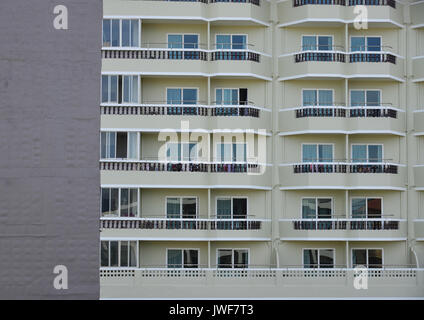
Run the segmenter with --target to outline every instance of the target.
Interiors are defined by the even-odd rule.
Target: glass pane
[[[329,106],[333,105],[333,91],[331,90],[319,90],[319,105],[324,106]]]
[[[352,90],[351,93],[351,106],[365,106],[365,91],[361,90]]]
[[[128,212],[129,206],[128,208],[129,198],[129,190],[127,189],[121,189],[120,209],[120,213],[121,217],[128,217]]]
[[[183,89],[183,104],[196,104],[197,102],[197,89]]]
[[[372,199],[367,199],[368,213],[368,218],[381,218],[382,212],[382,206],[381,199],[374,199],[370,198]]]
[[[302,39],[302,49],[303,51],[310,50],[315,50],[317,49],[316,36],[303,36]]]
[[[318,199],[318,218],[325,219],[330,219],[332,215],[332,200],[330,199]]]
[[[118,77],[116,76],[110,76],[110,97],[109,102],[112,102],[117,103],[118,101]]]
[[[319,36],[318,39],[318,49],[321,50],[332,50],[332,38],[329,36]]]
[[[365,45],[365,37],[351,37],[351,51],[364,51],[366,50]]]
[[[224,104],[227,105],[231,105],[232,97],[232,93],[231,89],[226,89],[222,90],[224,91]]]
[[[109,19],[104,19],[103,22],[103,47],[110,47],[111,45],[111,20]]]
[[[181,159],[181,144],[177,143],[168,143],[167,146],[167,160],[172,161],[180,161]]]
[[[231,199],[217,199],[217,218],[220,219],[230,219],[231,217]]]
[[[101,196],[102,210],[101,208],[102,216],[108,215],[110,208],[109,203],[110,205],[110,189],[108,188],[102,188],[101,191]]]
[[[130,78],[132,77],[128,76],[123,76],[123,102],[127,103],[130,102],[131,91]]]
[[[198,251],[196,250],[184,250],[184,268],[197,268],[198,266]]]
[[[353,267],[359,266],[359,265],[363,266],[367,266],[366,255],[366,250],[364,249],[353,249],[352,252],[352,261]]]
[[[122,159],[126,159],[127,157],[128,142],[127,141],[127,133],[125,132],[118,132],[116,141],[117,140],[116,145],[117,143],[116,150],[116,157]]]
[[[367,37],[367,51],[381,51],[381,39],[378,37]]]
[[[132,80],[131,97],[130,102],[137,103],[138,103],[139,99],[138,98],[139,93],[138,84],[138,76],[134,76],[133,75]]]
[[[303,262],[304,268],[316,268],[318,265],[318,250],[310,249],[305,249],[307,250],[303,250]]]
[[[232,268],[232,250],[223,249],[219,249],[221,250],[218,250],[218,268]]]
[[[109,242],[107,241],[101,241],[101,267],[108,267],[109,265]]]
[[[109,94],[108,96],[109,90],[109,77],[104,75],[102,77],[102,102],[109,102]]]
[[[197,214],[197,199],[195,198],[183,198],[182,201],[182,217],[184,218],[195,219]]]
[[[167,198],[167,218],[179,218],[181,217],[180,212],[180,198]]]
[[[231,152],[232,144],[228,143],[218,143],[217,146],[217,161],[228,162],[232,161],[231,160]]]
[[[222,91],[224,90],[220,89],[216,89],[216,104],[218,105],[223,103],[222,96]]]
[[[108,141],[107,158],[115,158],[116,154],[115,149],[116,133],[114,132],[109,132],[108,134],[107,132],[108,139],[109,137]]]
[[[183,46],[182,39],[183,41],[182,35],[168,35],[168,48],[182,48]]]
[[[317,145],[303,144],[302,147],[302,162],[316,162],[317,160]]]
[[[311,219],[316,218],[316,199],[312,198],[304,198],[306,199],[302,199],[302,218],[307,219]]]
[[[322,249],[318,251],[320,255],[319,258],[319,264],[320,268],[333,268],[334,266],[334,251],[329,249]]]
[[[130,20],[122,20],[122,46],[125,47],[129,47],[130,45]]]
[[[110,241],[110,266],[113,267],[118,267],[118,260],[119,256],[118,251],[118,241]]]
[[[198,48],[198,35],[184,35],[184,48]]]
[[[369,145],[368,148],[368,161],[371,162],[382,162],[382,145]]]
[[[129,132],[128,134],[129,138],[128,145],[128,159],[137,159],[137,133],[135,132]]]
[[[135,241],[130,241],[130,247],[129,260],[130,258],[129,265],[131,267],[137,267],[137,242]]]
[[[168,88],[167,91],[167,104],[181,104],[182,99],[181,99],[182,92],[181,94],[181,89],[172,89]]]
[[[137,20],[131,20],[131,39],[130,46],[133,47],[138,47],[139,45],[139,21]]]
[[[120,21],[116,19],[112,20],[112,45],[113,47],[117,47],[120,46]]]
[[[169,250],[167,251],[168,259],[168,268],[182,268],[183,257],[182,256],[182,251],[180,250]]]
[[[101,159],[106,159],[107,157],[106,147],[107,145],[107,134],[106,132],[102,132],[101,135]]]
[[[367,149],[366,145],[353,145],[352,148],[352,162],[365,162],[367,161],[366,157]]]
[[[366,199],[364,198],[356,198],[352,199],[352,218],[366,218]]]
[[[123,267],[127,267],[129,266],[129,262],[128,255],[129,254],[128,249],[128,242],[126,241],[122,241],[120,242],[121,248],[120,259],[120,266]]]
[[[380,91],[379,91],[370,90],[366,92],[366,100],[367,106],[379,106],[380,104]]]
[[[382,250],[375,249],[372,249],[368,250],[368,267],[371,268],[381,268],[382,266],[383,259],[382,258]]]
[[[303,106],[313,106],[317,105],[317,91],[315,90],[303,90],[302,94],[303,98]]]
[[[216,35],[216,49],[231,49],[231,36],[229,35]]]
[[[130,195],[129,204],[129,217],[136,217],[138,214],[138,189],[132,189],[134,188],[130,189],[129,190]]]
[[[233,144],[233,161],[240,162],[245,162],[247,161],[246,156],[246,144],[244,143],[242,144]]]
[[[244,35],[233,35],[232,38],[232,49],[246,49],[246,36]]]
[[[246,250],[234,250],[234,268],[247,268],[248,266],[248,251]]]
[[[247,199],[245,198],[233,198],[233,218],[236,219],[243,219],[247,218]]]
[[[331,145],[320,145],[318,146],[319,152],[319,162],[332,162],[333,160],[333,146]]]
[[[184,143],[182,144],[183,150],[183,160],[186,161],[196,161],[197,159],[197,147],[196,143]]]
[[[119,195],[119,189],[117,188],[112,188],[111,190],[110,213],[110,214],[114,216],[118,216],[119,212],[118,214]]]

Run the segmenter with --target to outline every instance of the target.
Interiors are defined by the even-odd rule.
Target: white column
[[[210,241],[208,241],[208,268],[211,268],[211,264],[210,249]]]

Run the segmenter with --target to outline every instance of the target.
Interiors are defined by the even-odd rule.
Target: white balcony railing
[[[329,218],[311,219],[303,218],[301,219],[280,219],[280,221],[284,221],[293,222],[293,230],[399,230],[399,224],[407,220],[403,219],[381,218]]]

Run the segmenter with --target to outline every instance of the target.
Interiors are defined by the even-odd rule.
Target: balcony
[[[403,219],[355,219],[339,218],[337,219],[280,219],[280,236],[281,240],[326,240],[330,239],[335,240],[376,240],[392,240],[394,241],[405,240],[407,236],[407,222]]]
[[[100,160],[101,180],[103,185],[118,184],[128,185],[149,186],[174,187],[180,185],[201,187],[242,188],[265,189],[267,190],[271,188],[271,168],[266,165],[255,164],[251,163],[220,163],[198,162],[173,162],[142,160],[137,161],[125,160]]]
[[[351,23],[355,18],[353,6],[359,5],[363,5],[367,6],[368,12],[368,23],[375,27],[400,27],[403,22],[402,18],[403,8],[396,8],[396,1],[392,0],[294,0],[292,1],[286,1],[278,3],[278,12],[280,20],[280,26],[283,27],[293,25],[301,25],[309,27],[318,26],[320,21],[324,21],[328,24],[340,25],[342,23]],[[338,20],[333,18],[338,16]]]
[[[269,20],[269,3],[264,0],[175,0],[171,1],[161,0],[142,0],[138,1],[124,0],[119,1],[109,0],[104,0],[104,16],[116,15],[121,16],[142,16],[151,19],[169,18],[166,12],[171,12],[174,17],[181,19],[195,19],[201,21],[209,21],[226,20],[230,19],[250,21],[252,24],[257,23],[266,24]]]
[[[271,298],[316,297],[324,298],[322,289],[324,285],[327,297],[401,297],[422,297],[424,293],[424,270],[415,268],[394,268],[387,267],[379,269],[368,269],[368,290],[355,290],[354,285],[355,270],[343,268],[323,269],[284,268],[214,269],[205,268],[193,269],[142,268],[126,269],[120,268],[100,269],[101,298],[177,298],[183,296],[187,298],[203,297],[208,298],[216,298],[219,291],[219,298],[229,298],[233,297],[246,298],[254,298],[260,296],[265,296]],[[164,286],[177,288],[177,290],[163,290]]]
[[[405,133],[405,112],[388,104],[377,106],[344,107],[342,103],[338,103],[333,106],[305,106],[285,109],[281,109],[279,114],[280,132],[287,134],[294,134],[305,131],[314,132],[327,132],[344,133],[366,131],[373,131],[390,132],[401,135]]]
[[[404,190],[406,182],[406,166],[397,164],[387,163],[356,163],[330,162],[328,163],[306,163],[284,164],[280,164],[280,173],[281,189],[312,189],[316,188],[337,189],[368,189],[391,190]]]
[[[384,51],[379,52],[373,51],[362,51],[344,52],[344,48],[340,46],[335,46],[330,50],[326,51],[322,50],[305,50],[295,53],[282,54],[279,58],[279,68],[280,80],[287,80],[299,78],[316,77],[353,78],[360,78],[364,77],[371,78],[390,78],[397,81],[404,81],[403,62],[403,58],[396,55],[390,52]],[[382,47],[383,51],[387,48]]]
[[[252,102],[242,105],[208,105],[202,102],[191,105],[170,105],[163,102],[154,102],[148,103],[127,105],[105,104],[101,104],[102,126],[107,127],[131,128],[140,127],[147,129],[167,128],[180,129],[181,124],[179,120],[186,120],[190,121],[190,127],[196,129],[235,129],[244,128],[269,129],[271,125],[271,110],[257,106]]]
[[[420,56],[417,56],[412,58],[412,67],[413,77],[413,81],[418,82],[424,82],[424,55]]]
[[[271,240],[271,221],[266,219],[257,219],[253,217],[248,217],[244,219],[173,219],[153,217],[133,218],[112,218],[102,217],[101,221],[102,237],[128,237],[140,239],[150,239],[171,238],[175,240],[191,239],[220,240],[239,240],[243,239],[260,240]]]

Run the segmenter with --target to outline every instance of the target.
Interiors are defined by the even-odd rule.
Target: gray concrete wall
[[[99,98],[101,62],[100,58],[102,6],[102,0],[0,0],[0,220],[0,299],[97,299],[99,295],[98,259],[99,225],[99,181],[98,158],[100,117],[99,112]],[[64,5],[68,8],[69,30],[56,30],[53,26],[54,15],[53,10],[56,5]],[[56,290],[53,286],[55,275],[52,271],[56,265],[64,265],[68,268],[69,286],[67,290]]]

